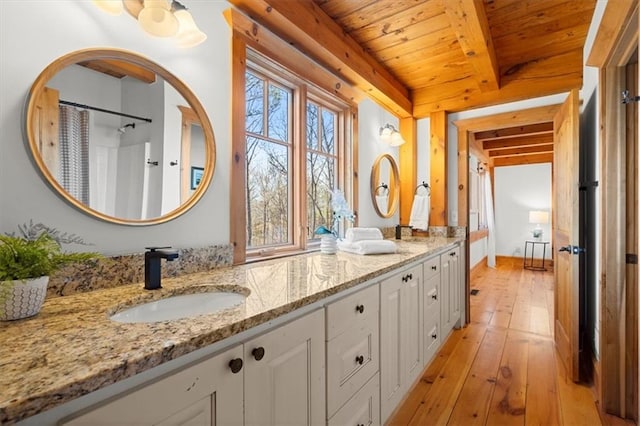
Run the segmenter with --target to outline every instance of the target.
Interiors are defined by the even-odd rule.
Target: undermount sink
[[[245,302],[247,295],[242,293],[227,291],[213,291],[188,294],[175,295],[145,303],[121,310],[109,317],[112,321],[124,323],[147,323],[172,320],[195,317],[195,316],[219,312],[223,310],[241,306]]]

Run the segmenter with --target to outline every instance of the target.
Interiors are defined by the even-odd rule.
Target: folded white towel
[[[397,246],[393,241],[387,240],[363,240],[355,242],[351,242],[344,240],[338,242],[338,249],[342,251],[363,255],[374,254],[378,254],[397,253]]]
[[[409,224],[412,228],[422,230],[428,230],[429,226],[429,218],[430,210],[429,195],[424,195],[416,194],[414,197],[412,208],[410,216],[410,220]]]
[[[355,242],[365,240],[382,240],[383,236],[381,232],[378,228],[372,227],[368,228],[362,227],[354,227],[346,230],[345,235],[345,240],[351,242]]]

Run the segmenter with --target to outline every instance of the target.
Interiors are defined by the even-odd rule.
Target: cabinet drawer
[[[327,343],[327,407],[328,417],[332,416],[340,407],[379,370],[379,330],[377,317],[371,317],[371,321],[361,324],[357,327],[353,327]]]
[[[439,325],[439,318],[436,316],[431,317],[433,318],[426,319],[425,324],[424,333],[424,364],[427,365],[431,360],[437,351],[440,346],[441,342],[440,330]]]
[[[439,310],[439,297],[440,299],[439,290],[439,276],[436,276],[425,282],[424,297],[424,312],[425,316],[429,313],[435,310]]]
[[[440,255],[433,258],[425,261],[423,265],[424,265],[424,277],[425,281],[434,276],[440,274]]]
[[[330,340],[343,333],[350,328],[356,326],[361,323],[370,321],[370,318],[375,318],[377,322],[379,307],[379,296],[378,283],[346,297],[327,306],[327,340]]]
[[[328,420],[328,426],[360,425],[371,426],[380,425],[380,408],[379,375],[377,374],[367,382],[344,406],[332,417]]]

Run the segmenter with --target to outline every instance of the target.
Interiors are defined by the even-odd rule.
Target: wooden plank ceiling
[[[594,0],[273,0],[229,0],[236,6],[318,62],[369,94],[384,107],[402,117],[423,118],[436,111],[457,111],[565,92],[582,86],[583,47],[595,5]]]
[[[476,154],[491,167],[544,163],[553,163],[553,140],[554,136],[553,129],[553,121],[523,126],[507,127],[486,131],[471,133],[471,142]]]

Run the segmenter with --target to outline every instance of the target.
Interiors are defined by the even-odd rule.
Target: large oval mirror
[[[399,178],[398,169],[394,159],[390,154],[381,154],[375,161],[372,169],[370,181],[372,202],[378,215],[384,218],[391,218],[397,209],[399,198]]]
[[[54,61],[38,76],[29,93],[25,121],[27,139],[35,164],[49,185],[63,198],[81,211],[103,220],[119,224],[144,225],[161,223],[175,218],[193,206],[205,192],[213,175],[215,163],[215,145],[212,127],[204,109],[192,91],[179,79],[159,65],[135,53],[112,49],[88,49],[70,53]]]

